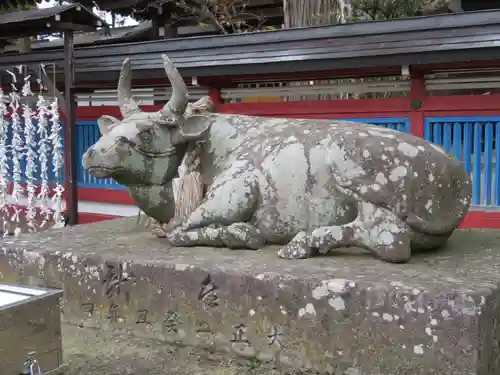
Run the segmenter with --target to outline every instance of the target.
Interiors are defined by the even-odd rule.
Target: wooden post
[[[77,170],[76,137],[75,111],[76,109],[74,91],[75,80],[74,57],[74,35],[73,31],[64,31],[64,38],[65,61],[64,65],[65,87],[65,97],[66,101],[64,129],[65,172],[66,182],[65,187],[67,200],[66,208],[68,215],[68,225],[76,225],[78,222],[78,197],[76,176]]]
[[[414,71],[410,70],[410,103],[411,107],[410,124],[411,134],[423,138],[424,136],[424,121],[425,123],[424,114],[422,108],[425,98],[425,80],[423,72],[419,71]]]
[[[223,101],[221,97],[221,92],[220,88],[214,87],[210,87],[208,94],[214,105],[218,108],[220,104],[223,104]]]

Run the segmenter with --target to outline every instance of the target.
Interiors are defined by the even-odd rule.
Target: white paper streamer
[[[9,123],[6,119],[7,111],[6,101],[8,101],[8,97],[5,96],[3,91],[0,87],[0,217],[2,221],[3,229],[3,234],[5,237],[8,233],[8,223],[9,219],[8,204],[8,194],[9,174],[8,159],[9,155],[8,142],[8,137]]]
[[[24,131],[24,136],[26,163],[26,168],[25,172],[26,180],[27,202],[26,216],[27,224],[29,231],[35,231],[36,227],[36,205],[35,198],[36,189],[34,173],[37,171],[36,161],[37,157],[37,153],[36,149],[37,145],[36,138],[36,129],[33,123],[34,114],[28,103],[23,105]],[[34,95],[31,89],[30,79],[31,75],[24,78],[25,82],[22,89],[22,95],[26,97]]]
[[[38,147],[40,174],[41,184],[39,193],[37,197],[39,204],[42,221],[39,227],[44,228],[50,220],[52,216],[52,211],[50,207],[49,198],[50,192],[48,172],[49,164],[49,159],[51,147],[51,140],[49,136],[48,121],[49,110],[47,106],[47,102],[41,92],[40,92],[37,103],[38,113],[37,112],[38,126],[37,133],[39,137]]]
[[[13,72],[6,70],[13,78],[13,82],[11,85],[12,89],[9,106],[11,110],[12,128],[12,150],[11,154],[13,166],[12,171],[13,187],[11,196],[15,204],[19,204],[20,199],[23,195],[24,191],[22,184],[22,174],[21,163],[23,156],[23,151],[22,126],[19,114],[20,102],[20,97],[16,85],[17,81],[16,76]],[[11,220],[14,223],[16,235],[20,232],[20,225],[21,225],[19,212],[16,207],[14,215],[12,215]]]
[[[57,179],[56,186],[53,191],[53,195],[52,200],[54,204],[54,226],[59,226],[63,225],[64,219],[62,215],[62,195],[64,191],[64,187],[60,182],[64,180],[61,174],[64,161],[64,154],[61,136],[61,126],[60,121],[59,106],[57,98],[54,98],[50,107],[50,121],[51,123],[50,138],[52,142],[52,150],[53,172]]]

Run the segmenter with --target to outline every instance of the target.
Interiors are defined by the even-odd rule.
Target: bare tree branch
[[[239,33],[261,28],[267,20],[261,15],[246,11],[247,7],[246,2],[242,0],[151,0],[142,8],[133,10],[137,14],[146,13],[150,8],[162,9],[166,4],[171,4],[173,8],[178,9],[180,14],[170,14],[170,20],[173,24],[182,20],[188,17],[194,17],[198,20],[200,24],[208,24],[213,26],[220,32],[225,34],[230,33]]]

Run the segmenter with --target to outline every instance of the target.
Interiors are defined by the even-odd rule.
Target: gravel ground
[[[139,339],[128,335],[105,335],[100,331],[72,326],[64,325],[63,329],[65,361],[69,365],[64,375],[181,375],[286,375],[305,375],[310,373],[300,372],[283,372],[272,369],[257,361],[239,361],[217,354],[209,353],[200,349],[174,347],[159,341]]]

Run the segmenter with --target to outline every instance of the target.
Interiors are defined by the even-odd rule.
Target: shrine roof
[[[500,10],[460,13],[384,21],[373,21],[336,25],[228,35],[168,39],[151,41],[75,48],[77,80],[97,81],[102,79],[116,81],[122,62],[127,57],[131,57],[135,78],[164,78],[164,74],[160,54],[167,53],[184,76],[219,76],[329,70],[336,69],[386,67],[406,65],[443,64],[462,62],[500,59]],[[61,67],[64,56],[62,49],[39,51],[22,55],[0,55],[0,68],[29,63],[54,63]]]
[[[27,36],[34,36],[40,33],[47,33],[65,31],[70,30],[74,31],[85,30],[92,30],[105,25],[104,21],[90,10],[76,3],[76,4],[58,6],[47,8],[38,8],[20,11],[5,13],[0,15],[0,35],[2,39],[11,38],[17,38]]]

